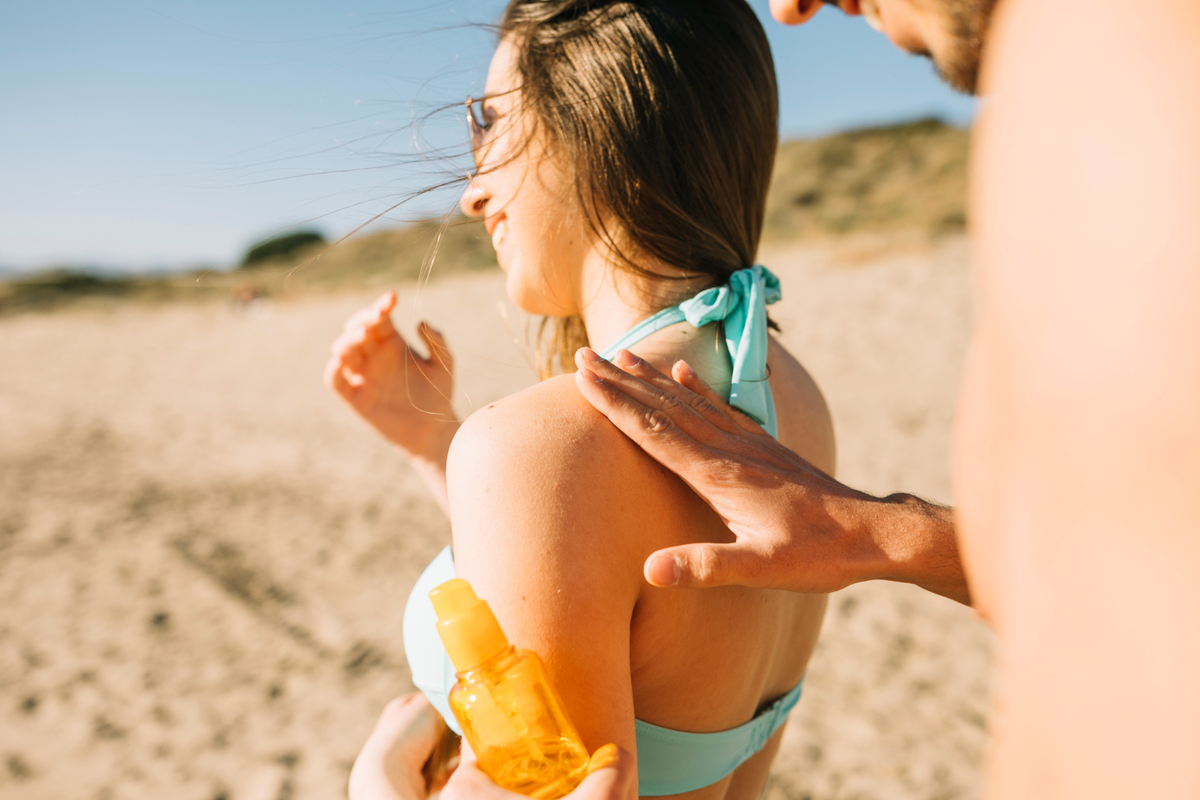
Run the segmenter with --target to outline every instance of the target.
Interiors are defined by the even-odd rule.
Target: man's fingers
[[[643,359],[626,350],[621,350],[616,355],[612,363],[621,370],[641,380],[659,392],[661,397],[672,397],[691,410],[715,428],[732,433],[741,433],[741,428],[728,412],[729,405],[700,378],[693,373],[695,385],[704,391],[694,390],[669,376],[663,374]]]
[[[687,478],[686,472],[690,466],[703,462],[712,456],[709,450],[686,431],[682,430],[669,413],[645,405],[609,384],[584,365],[575,374],[576,384],[585,398],[627,436],[663,465]],[[701,418],[693,421],[693,425],[708,425]]]
[[[690,366],[686,361],[680,360],[673,365],[672,372],[673,379],[686,388],[705,398],[726,417],[734,423],[741,431],[768,436],[765,430],[750,416],[728,403],[727,399],[722,397],[709,386]]]
[[[707,499],[707,492],[697,486],[697,481],[710,483],[714,470],[728,470],[736,457],[750,464],[759,463],[791,469],[805,462],[766,433],[754,435],[704,398],[685,389],[695,400],[690,404],[607,361],[590,359],[596,355],[585,347],[576,352],[576,383],[587,400],[651,456],[676,473]],[[646,365],[633,367],[654,380],[660,380],[676,387],[680,385]],[[713,421],[701,413],[700,408],[713,415]]]
[[[651,584],[666,587],[673,586],[685,588],[709,588],[734,584],[752,586],[759,585],[757,577],[770,567],[769,560],[746,544],[700,543],[669,548],[655,552],[645,562],[644,575]]]
[[[668,434],[670,427],[677,427],[690,436],[707,439],[720,433],[702,413],[699,407],[712,406],[707,401],[686,390],[686,399],[673,394],[671,389],[682,388],[637,357],[622,350],[630,359],[638,359],[636,368],[642,375],[635,375],[611,362],[602,359],[589,348],[580,348],[575,357],[577,367],[598,377],[616,393],[625,395],[624,401],[614,396],[613,408],[625,410],[631,421],[639,416],[643,419],[641,426],[647,433]],[[642,438],[612,419],[626,434],[640,443]],[[655,385],[649,381],[661,382],[665,388]]]

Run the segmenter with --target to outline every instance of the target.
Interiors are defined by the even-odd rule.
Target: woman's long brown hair
[[[572,171],[576,197],[616,266],[646,278],[647,298],[669,296],[661,281],[702,278],[704,285],[723,285],[732,272],[753,265],[763,224],[766,198],[777,145],[777,86],[768,42],[758,19],[744,0],[511,0],[500,25],[500,34],[515,44],[523,114],[543,130],[555,156]],[[563,369],[573,369],[573,352],[588,341],[580,317],[551,318],[556,330],[543,362],[548,374],[556,358]],[[669,276],[638,265],[648,263],[664,264],[679,271]]]

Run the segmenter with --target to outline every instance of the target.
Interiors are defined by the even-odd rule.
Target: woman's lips
[[[492,231],[491,236],[493,248],[498,251],[507,235],[508,227],[506,220],[500,220],[495,226]]]

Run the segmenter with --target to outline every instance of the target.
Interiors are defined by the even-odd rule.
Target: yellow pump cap
[[[448,654],[457,672],[466,672],[476,667],[509,647],[509,643],[488,604],[478,598],[470,584],[464,580],[455,578],[441,584],[431,591],[429,596],[439,620],[436,627]]]

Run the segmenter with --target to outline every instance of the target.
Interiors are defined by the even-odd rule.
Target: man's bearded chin
[[[998,0],[943,0],[949,13],[948,23],[951,43],[948,54],[936,60],[936,65],[940,75],[951,87],[960,92],[973,95],[977,92],[978,76],[989,22]]]

